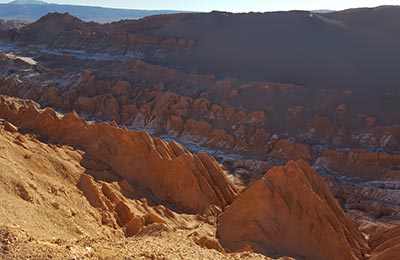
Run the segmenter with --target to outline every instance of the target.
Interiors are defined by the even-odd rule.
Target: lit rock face
[[[149,190],[159,200],[179,210],[190,213],[205,213],[216,210],[220,211],[232,202],[237,192],[225,176],[221,168],[213,158],[201,153],[197,155],[192,154],[175,142],[168,143],[158,138],[152,138],[145,132],[128,131],[105,123],[90,124],[75,113],[70,113],[62,117],[51,109],[39,110],[33,105],[22,105],[5,97],[0,98],[0,116],[21,127],[32,131],[51,142],[69,145],[82,148],[95,159],[111,168],[117,175],[131,183],[135,183]]]
[[[290,161],[286,166],[273,168],[261,179],[247,188],[218,219],[217,234],[223,246],[232,250],[237,250],[250,247],[255,251],[272,257],[289,256],[302,259],[322,259],[326,260],[347,259],[362,259],[368,248],[367,244],[362,234],[341,209],[321,177],[303,161]]]

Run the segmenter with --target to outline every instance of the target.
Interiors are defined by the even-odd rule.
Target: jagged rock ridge
[[[249,247],[256,252],[260,252],[266,255],[277,257],[286,255],[302,259],[363,259],[365,254],[368,250],[368,246],[364,237],[339,206],[321,177],[303,161],[294,162],[290,161],[286,166],[273,168],[262,178],[247,188],[218,219],[217,233],[223,246],[233,250]]]
[[[230,184],[219,166],[214,159],[202,153],[198,155],[192,155],[180,145],[174,142],[168,143],[158,138],[153,139],[146,132],[133,132],[103,123],[93,125],[86,122],[75,113],[71,113],[61,117],[50,109],[39,111],[34,105],[21,106],[1,96],[0,111],[0,116],[24,128],[32,130],[52,142],[81,147],[89,153],[92,157],[108,166],[120,177],[149,189],[154,196],[180,210],[192,213],[204,213],[214,206],[220,211],[226,206],[231,203],[236,194],[234,187]]]

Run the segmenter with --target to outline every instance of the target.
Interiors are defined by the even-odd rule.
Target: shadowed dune
[[[44,17],[36,23],[13,33],[12,39],[31,42],[40,40],[50,44],[53,48],[82,49],[89,51],[125,54],[129,52],[140,53],[144,60],[154,63],[176,67],[189,71],[214,74],[218,77],[234,76],[244,80],[282,82],[296,83],[314,88],[326,88],[364,90],[395,91],[400,77],[396,70],[396,65],[400,60],[400,51],[397,47],[400,39],[396,25],[400,23],[400,8],[387,6],[373,9],[359,9],[321,14],[316,14],[304,11],[235,14],[222,12],[162,15],[148,17],[134,21],[124,21],[103,25],[82,22],[67,15],[51,14]],[[110,48],[107,43],[115,43],[117,37],[119,43],[126,41],[120,48]],[[147,44],[145,48],[134,47],[138,44]],[[173,44],[177,49],[165,48]],[[96,44],[103,47],[97,49]]]

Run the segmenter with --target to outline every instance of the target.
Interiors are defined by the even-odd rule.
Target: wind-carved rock
[[[321,177],[303,161],[290,161],[286,166],[273,168],[261,179],[248,187],[219,217],[217,231],[221,244],[228,249],[237,250],[250,247],[254,251],[273,257],[289,256],[302,259],[318,259],[331,260],[342,259],[346,260],[355,259],[362,259],[368,248],[365,238],[340,207]]]
[[[40,110],[32,105],[21,105],[1,95],[0,102],[0,116],[21,127],[32,131],[51,142],[69,145],[82,148],[97,160],[110,167],[117,175],[128,181],[142,186],[150,190],[152,194],[162,202],[186,213],[210,213],[210,210],[219,212],[233,201],[236,195],[235,189],[229,181],[215,159],[203,153],[196,155],[192,154],[176,142],[167,142],[158,138],[153,138],[145,132],[129,131],[105,123],[91,124],[87,122],[74,112],[61,116],[51,109]]]

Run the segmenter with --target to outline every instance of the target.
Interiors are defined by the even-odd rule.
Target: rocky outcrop
[[[396,227],[391,229],[386,230],[370,238],[369,241],[372,251],[371,255],[370,260],[384,260],[395,259],[399,257],[400,251],[400,227]]]
[[[311,149],[306,145],[298,144],[286,139],[282,139],[284,140],[273,141],[267,144],[267,152],[268,156],[274,160],[285,163],[290,160],[303,160],[307,162],[311,162],[312,158]]]
[[[167,225],[171,227],[176,226],[181,226],[185,225],[185,220],[181,218],[178,214],[161,205],[154,206],[150,206],[146,198],[136,199],[138,192],[135,188],[125,180],[115,183],[109,183],[101,181],[95,181],[93,177],[86,174],[82,174],[77,185],[92,206],[101,210],[102,214],[101,224],[115,228],[118,226],[122,228],[126,236],[129,237],[136,235],[145,228],[155,224]]]
[[[91,124],[80,118],[75,112],[62,116],[50,109],[40,110],[31,105],[22,105],[3,96],[0,101],[0,116],[7,119],[19,127],[32,130],[43,138],[47,138],[51,142],[71,145],[77,147],[81,147],[93,157],[102,163],[109,166],[117,175],[126,180],[146,188],[157,198],[162,202],[179,210],[192,213],[204,213],[216,210],[220,211],[232,202],[236,194],[234,189],[215,160],[205,154],[193,155],[176,142],[169,143],[157,138],[152,138],[145,132],[128,131],[105,123]]]
[[[247,188],[218,219],[217,234],[222,245],[232,250],[238,250],[249,247],[255,251],[274,257],[286,255],[303,259],[363,259],[364,255],[368,251],[368,246],[362,234],[342,210],[332,195],[321,177],[303,161],[290,161],[286,166],[273,168],[262,178]]]
[[[320,156],[316,161],[315,164],[323,168],[338,172],[339,174],[351,177],[361,177],[365,179],[374,179],[383,177],[384,173],[393,170],[397,170],[400,162],[400,155],[394,154],[375,152],[369,152],[363,149],[353,150],[343,152],[333,151],[334,150],[323,151]]]

